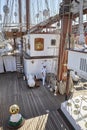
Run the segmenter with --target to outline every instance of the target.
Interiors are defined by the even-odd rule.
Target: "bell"
[[[19,106],[15,104],[11,106],[10,105],[9,111],[11,114],[15,114],[19,112]]]

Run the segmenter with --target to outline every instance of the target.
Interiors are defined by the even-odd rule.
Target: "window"
[[[56,40],[55,39],[51,39],[51,45],[54,46],[56,45]]]
[[[45,50],[44,49],[44,39],[42,38],[35,38],[34,46],[34,50],[39,51]]]

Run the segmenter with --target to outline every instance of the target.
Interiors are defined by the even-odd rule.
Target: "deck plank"
[[[64,100],[64,96],[60,95],[56,96],[52,95],[54,94],[48,90],[48,88],[42,86],[42,82],[40,83],[40,87],[31,89],[28,87],[26,81],[25,82],[22,78],[18,78],[17,75],[17,73],[7,73],[5,74],[0,74],[0,128],[3,127],[2,130],[9,130],[9,128],[7,126],[7,122],[10,115],[9,110],[10,105],[14,104],[18,104],[20,108],[20,112],[23,116],[25,119],[25,124],[20,128],[18,130],[55,130],[61,130],[61,122],[58,113],[57,109],[60,107],[61,102],[65,101]],[[66,127],[64,124],[64,128]],[[67,129],[68,130],[68,126]]]

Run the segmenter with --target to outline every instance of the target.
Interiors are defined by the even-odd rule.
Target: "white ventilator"
[[[29,87],[34,87],[35,85],[35,81],[33,76],[31,75],[29,75],[28,78],[28,83]]]

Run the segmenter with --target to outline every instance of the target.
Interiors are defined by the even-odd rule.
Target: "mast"
[[[20,32],[22,32],[22,24],[21,26],[22,22],[22,17],[21,10],[22,12],[21,5],[21,0],[19,0],[19,18],[20,28]]]
[[[70,11],[70,9],[71,1],[69,0],[63,0],[62,4],[61,5],[60,10],[59,14],[60,12],[61,22],[61,30],[62,30],[60,38],[59,54],[58,65],[58,74],[57,72],[58,76],[58,81],[64,80],[63,74],[65,70],[64,71],[65,64],[66,64],[66,68],[67,68],[67,63],[66,63],[67,61],[66,62],[67,58],[66,52],[65,47],[66,42],[65,44],[66,35],[67,33],[69,37],[70,36],[72,28],[72,15]],[[66,69],[67,74],[67,76],[65,80],[66,80],[66,92],[65,99],[66,101],[69,93],[69,82],[70,74],[70,70]]]
[[[57,72],[58,76],[58,81],[62,80],[63,75],[64,61],[65,48],[65,44],[66,34],[68,33],[69,36],[71,34],[72,26],[72,16],[70,12],[70,5],[71,1],[69,0],[63,0],[63,1],[61,5],[59,15],[60,13],[61,21],[61,30],[62,30],[60,38],[59,54],[58,65],[58,74]]]
[[[26,0],[26,32],[28,35],[28,41],[25,46],[26,49],[25,49],[28,54],[29,52],[30,40],[30,0]]]
[[[28,31],[30,28],[30,0],[26,0],[26,30]]]

